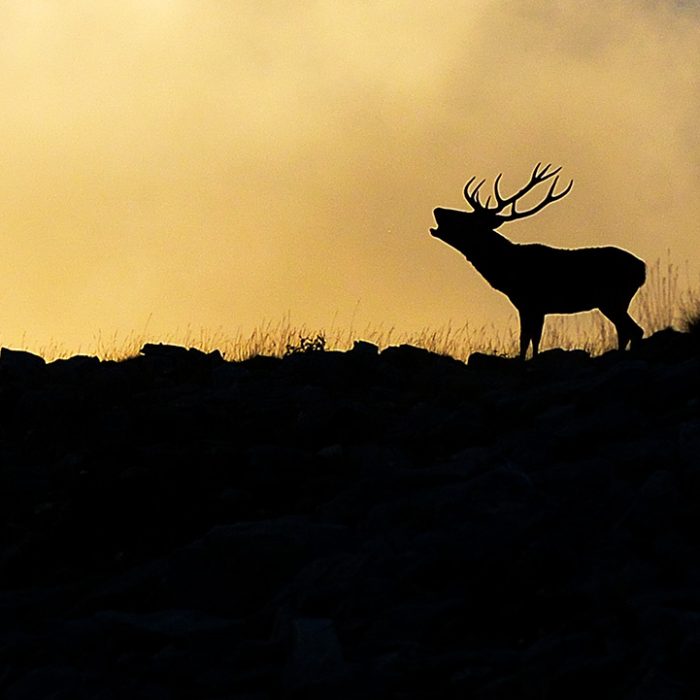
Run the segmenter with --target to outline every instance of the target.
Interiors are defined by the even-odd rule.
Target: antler
[[[483,179],[475,186],[471,193],[469,191],[469,187],[476,178],[474,175],[466,184],[464,190],[464,196],[469,205],[475,210],[483,210],[484,208],[479,199],[478,192],[481,186],[484,184],[485,180]]]
[[[561,192],[555,193],[559,178],[557,178],[562,166],[550,171],[551,163],[542,167],[541,161],[534,168],[528,183],[514,194],[507,198],[502,197],[499,191],[499,183],[503,173],[497,176],[494,183],[494,193],[497,205],[493,208],[489,208],[490,196],[484,206],[480,201],[478,192],[485,180],[480,181],[469,193],[469,187],[476,177],[471,178],[467,183],[464,190],[465,199],[475,211],[483,212],[487,211],[495,215],[503,222],[514,220],[535,214],[549,204],[562,198],[570,192],[573,186],[573,179]],[[520,212],[516,211],[516,202],[536,186],[553,177],[555,177],[544,199],[538,204],[529,210]],[[511,212],[505,215],[501,213],[507,206],[511,206]]]

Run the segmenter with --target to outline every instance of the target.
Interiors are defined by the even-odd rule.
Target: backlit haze
[[[595,3],[519,0],[329,2],[178,0],[10,0],[0,5],[0,163],[0,345],[40,351],[58,345],[73,352],[93,350],[96,338],[143,333],[156,340],[190,331],[234,333],[288,316],[291,322],[315,327],[380,325],[406,331],[448,323],[507,323],[513,309],[455,251],[429,236],[434,206],[466,208],[461,189],[472,174],[491,179],[502,170],[504,194],[524,183],[537,160],[563,165],[562,178],[576,180],[572,194],[534,217],[500,229],[510,240],[565,246],[615,244],[651,262],[667,253],[695,277],[700,269],[700,10],[697,3],[636,1]]]

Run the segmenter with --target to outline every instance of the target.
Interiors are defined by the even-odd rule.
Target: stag
[[[566,314],[598,309],[615,325],[620,350],[637,343],[645,333],[629,314],[628,308],[632,298],[645,281],[646,267],[644,262],[627,251],[612,246],[569,249],[552,247],[541,244],[515,244],[495,230],[505,223],[536,214],[549,204],[565,197],[573,188],[573,179],[557,193],[560,168],[537,163],[528,182],[510,197],[503,197],[498,189],[502,173],[494,180],[495,206],[491,207],[491,196],[482,204],[479,193],[486,180],[476,182],[473,176],[465,185],[464,196],[472,211],[436,208],[433,214],[438,227],[429,230],[433,236],[461,252],[492,287],[506,295],[518,311],[520,322],[520,358],[525,359],[531,343],[533,357],[537,355],[546,313]],[[516,206],[521,198],[546,180],[551,180],[548,192],[539,203],[526,210],[518,210]]]

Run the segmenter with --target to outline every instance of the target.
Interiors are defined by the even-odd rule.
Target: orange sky
[[[609,243],[625,247],[651,262],[670,249],[673,259],[698,273],[700,161],[700,11],[697,4],[640,0],[599,4],[519,0],[330,2],[178,0],[14,0],[0,5],[0,130],[3,135],[0,198],[0,345],[40,350],[57,345],[76,352],[93,350],[96,338],[146,331],[156,339],[187,329],[248,329],[289,314],[293,322],[317,326],[376,323],[408,330],[441,324],[506,320],[512,309],[458,254],[428,236],[434,206],[463,207],[462,185],[473,174],[489,178],[504,170],[504,192],[526,180],[535,161],[564,164],[563,176],[577,181],[572,194],[535,217],[501,229],[510,239],[568,246]]]

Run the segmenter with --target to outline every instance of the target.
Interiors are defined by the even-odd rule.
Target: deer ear
[[[508,221],[508,218],[500,215],[494,215],[493,218],[492,228],[495,230]]]

